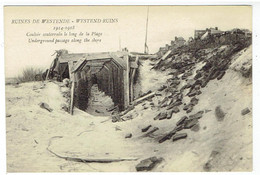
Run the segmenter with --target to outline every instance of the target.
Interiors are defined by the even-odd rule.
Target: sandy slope
[[[44,84],[39,82],[35,83],[25,83],[17,87],[10,85],[6,86],[6,103],[7,113],[12,115],[6,118],[7,152],[7,172],[53,172],[106,171],[135,171],[135,165],[141,160],[152,156],[163,157],[164,161],[152,171],[205,171],[204,166],[209,161],[210,171],[252,171],[252,113],[242,116],[240,111],[247,107],[252,111],[252,85],[249,79],[242,77],[239,72],[229,69],[223,79],[210,81],[206,87],[202,89],[199,101],[192,113],[202,110],[208,110],[200,120],[200,127],[198,131],[182,130],[188,134],[188,139],[175,142],[169,141],[159,144],[157,138],[174,128],[177,121],[186,114],[182,110],[169,120],[154,121],[153,119],[159,111],[147,102],[140,104],[127,115],[134,115],[134,119],[123,122],[112,123],[110,117],[100,116],[92,116],[79,110],[75,110],[75,115],[71,116],[60,109],[65,100],[62,96],[59,85],[52,82]],[[111,163],[81,163],[63,160],[53,155],[46,150],[49,144],[51,150],[61,155],[74,157],[89,158],[137,158],[140,160]],[[154,138],[143,136],[141,129],[150,124],[161,128],[154,133]],[[219,104],[226,114],[223,121],[218,121],[214,115],[215,108]],[[252,51],[250,47],[248,50],[233,58],[241,62],[250,59]],[[39,102],[46,102],[53,109],[53,113],[39,107]],[[166,75],[151,73],[152,77],[156,79],[166,79]],[[132,133],[133,137],[125,140],[126,133]],[[161,97],[154,97],[153,101],[156,105]],[[215,156],[209,157],[214,150]],[[147,87],[149,82],[147,77]]]

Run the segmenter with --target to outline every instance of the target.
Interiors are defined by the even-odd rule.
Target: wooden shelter
[[[60,52],[57,58],[57,62],[61,65],[68,65],[69,77],[72,83],[71,92],[71,96],[70,113],[72,114],[74,105],[83,110],[85,110],[87,106],[87,102],[90,95],[90,91],[93,84],[96,83],[98,86],[99,90],[103,91],[107,95],[111,97],[115,105],[118,106],[120,111],[125,110],[134,99],[134,79],[138,65],[138,56],[134,56],[125,51],[118,52],[112,52],[90,53],[84,53],[70,54],[67,52]]]

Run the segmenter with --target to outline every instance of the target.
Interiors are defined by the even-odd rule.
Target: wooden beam
[[[142,102],[143,101],[153,97],[157,95],[159,95],[155,93],[157,92],[152,92],[148,94],[133,101],[131,104],[135,106],[136,105]]]
[[[50,71],[50,70],[52,67],[54,63],[54,60],[53,60],[48,70],[47,74],[45,78],[45,80],[48,80],[49,75]]]
[[[74,72],[78,70],[80,66],[81,68],[82,64],[87,60],[85,58],[81,58],[81,60],[80,58],[74,66],[73,69],[72,73],[73,72]]]
[[[91,66],[102,66],[106,63],[104,62],[90,62],[86,61],[88,62],[84,65]]]
[[[167,57],[172,51],[173,50],[168,50],[161,58],[161,60],[165,60]]]
[[[130,101],[129,103],[130,100],[129,99],[129,92],[130,94],[129,87],[129,70],[130,72],[129,63],[129,59],[128,55],[126,55],[123,57],[123,61],[124,61],[126,65],[126,69],[123,70],[123,75],[124,91],[124,109],[126,109],[129,105]]]
[[[136,66],[136,67],[131,67],[131,64],[130,66],[132,69],[132,74],[129,76],[131,76],[130,79],[130,101],[131,103],[134,99],[134,88],[133,88],[135,73],[136,73],[136,69],[138,68],[138,64],[139,56],[136,56],[134,63]]]
[[[74,102],[74,98],[75,84],[75,74],[73,72],[73,65],[74,65],[73,61],[69,61],[68,64],[69,70],[70,80],[72,84],[71,83],[71,88],[70,103],[70,114],[73,115]]]
[[[69,61],[68,63],[69,71],[69,75],[71,80],[72,80],[72,76],[73,66],[73,64],[74,66],[73,61]]]
[[[127,60],[127,65],[125,60],[126,56],[129,57],[127,56],[129,55],[125,55],[125,56],[122,57],[124,58],[119,57],[115,54],[114,53],[110,53],[110,57],[112,57],[114,61],[115,61],[125,70],[126,70],[128,65],[128,61]]]

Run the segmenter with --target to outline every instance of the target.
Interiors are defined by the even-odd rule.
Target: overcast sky
[[[51,64],[53,57],[51,56],[56,50],[65,49],[72,53],[83,52],[98,52],[117,51],[119,48],[119,39],[121,42],[121,47],[127,47],[129,51],[133,51],[144,52],[145,29],[147,10],[147,6],[99,6],[85,7],[74,6],[66,7],[5,7],[5,67],[6,77],[12,77],[18,75],[25,68],[31,66],[42,67],[46,68]],[[217,27],[221,30],[229,30],[235,28],[244,28],[252,30],[252,10],[250,6],[149,6],[148,37],[148,45],[151,53],[158,51],[159,47],[169,44],[172,39],[176,36],[181,36],[187,39],[194,36],[194,29],[204,29],[210,27]],[[49,43],[43,44],[28,43],[28,38],[25,33],[41,32],[54,32],[52,27],[62,27],[65,26],[76,26],[72,32],[98,32],[102,33],[102,43],[72,43],[66,44],[62,43],[58,44]],[[118,19],[118,23],[104,24],[99,23],[71,24],[11,24],[12,19],[47,19],[69,19],[73,20],[78,19],[101,18],[102,19],[107,18]]]

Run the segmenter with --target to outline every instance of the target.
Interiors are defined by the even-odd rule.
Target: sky
[[[24,68],[32,67],[48,68],[54,57],[51,55],[57,50],[62,49],[66,49],[71,53],[106,52],[118,51],[120,46],[122,48],[127,47],[129,51],[144,52],[145,30],[148,6],[50,6],[13,7],[4,7],[5,64],[5,77],[14,77],[20,74]],[[149,6],[148,36],[147,40],[150,53],[154,53],[158,51],[159,47],[165,46],[167,44],[177,36],[181,36],[187,39],[194,36],[194,29],[203,29],[211,27],[217,27],[223,31],[235,28],[245,28],[252,31],[252,8],[249,6]],[[55,32],[53,27],[74,27],[70,32],[77,33],[81,32],[90,34],[93,32],[102,33],[101,42],[73,43],[60,43],[56,44],[52,43],[46,43],[42,44],[36,43],[28,43],[28,38],[37,38],[25,36],[26,34]],[[12,24],[12,20],[16,19],[69,19],[73,21],[77,19],[98,19],[117,19],[118,22],[112,23],[93,23],[45,24],[40,23],[38,24]],[[44,39],[51,39],[54,37],[44,37]],[[55,37],[61,39],[67,37]],[[69,39],[73,39],[72,35]],[[78,36],[75,38],[82,38]]]

